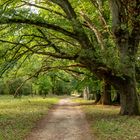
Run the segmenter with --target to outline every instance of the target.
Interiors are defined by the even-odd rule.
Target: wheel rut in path
[[[77,106],[68,98],[64,99],[61,99],[57,106],[49,112],[48,116],[43,119],[40,121],[39,121],[37,125],[32,131],[25,139],[26,140],[94,140],[93,136],[91,133],[90,128],[84,114],[80,108],[80,106]]]

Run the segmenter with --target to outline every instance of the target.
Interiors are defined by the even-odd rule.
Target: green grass
[[[94,100],[85,100],[81,98],[75,98],[71,101],[73,101],[77,103],[82,103],[80,104],[84,103],[88,103],[86,104],[90,103],[94,103]]]
[[[23,97],[20,99],[15,99],[11,96],[0,96],[0,140],[23,140],[24,138],[31,130],[35,125],[37,121],[37,120],[41,119],[44,115],[46,115],[49,109],[53,104],[57,103],[59,99],[56,97],[49,97],[44,99],[41,97]]]
[[[117,106],[111,106],[93,105],[84,105],[86,106],[82,106],[82,108],[85,113],[90,125],[91,125],[92,131],[95,136],[97,140],[140,140],[140,116],[120,116],[119,113],[119,109],[121,109]],[[73,100],[80,103],[86,102],[86,100],[80,99],[76,99],[78,100]]]

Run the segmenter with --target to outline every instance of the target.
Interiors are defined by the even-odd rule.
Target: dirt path
[[[84,115],[79,106],[74,106],[70,99],[61,99],[59,103],[55,109],[52,109],[47,117],[40,121],[38,125],[33,130],[31,133],[25,140],[94,140],[92,135],[91,135],[89,127]]]

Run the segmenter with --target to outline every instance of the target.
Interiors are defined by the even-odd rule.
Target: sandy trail
[[[74,106],[70,99],[68,98],[66,99],[61,99],[55,109],[52,109],[47,117],[40,121],[30,134],[25,140],[94,140],[92,134],[91,134],[89,126],[85,118],[85,116],[83,112],[81,110],[79,106]]]

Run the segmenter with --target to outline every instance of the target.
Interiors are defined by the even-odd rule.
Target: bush
[[[0,82],[0,95],[4,95],[8,94],[8,88],[5,82],[3,82],[5,81],[1,79]]]

